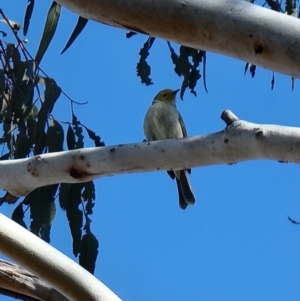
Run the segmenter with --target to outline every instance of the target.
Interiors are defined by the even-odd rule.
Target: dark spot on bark
[[[110,153],[113,153],[115,150],[115,148],[112,148],[110,151]]]
[[[31,176],[36,177],[40,176],[39,175],[36,171],[35,167],[33,170],[32,168],[31,172],[30,170]]]
[[[252,34],[248,34],[248,37],[251,38],[254,36]]]
[[[86,167],[89,168],[90,166],[90,164],[88,163],[86,163]]]
[[[163,154],[165,150],[163,149],[161,151]]]
[[[260,129],[259,128],[255,134],[255,138],[258,140],[261,140],[263,137],[263,131]]]
[[[150,142],[148,142],[147,145],[150,145]]]
[[[228,144],[229,143],[229,139],[227,138],[225,138],[224,141],[225,144]]]
[[[80,172],[77,171],[77,169],[73,168],[70,170],[70,176],[76,179],[80,178]]]
[[[85,155],[83,154],[81,154],[80,157],[81,160],[84,160],[85,159]]]
[[[253,46],[255,54],[262,54],[262,53],[264,49],[263,43],[261,42],[254,42]]]

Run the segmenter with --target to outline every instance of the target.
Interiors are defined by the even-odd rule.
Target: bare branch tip
[[[221,115],[220,118],[225,122],[227,126],[229,126],[234,122],[239,120],[239,119],[234,113],[229,110],[224,110]]]

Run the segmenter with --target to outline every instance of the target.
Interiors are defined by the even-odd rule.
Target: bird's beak
[[[171,93],[175,95],[176,95],[180,89],[176,89],[178,90],[175,90]]]

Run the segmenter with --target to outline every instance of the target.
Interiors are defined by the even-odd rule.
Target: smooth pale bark
[[[19,266],[1,259],[0,260],[0,288],[8,291],[13,292],[16,298],[26,300],[30,297],[40,300],[63,301],[69,301],[69,299],[67,298],[40,278]]]
[[[0,214],[0,252],[17,262],[52,285],[65,296],[70,300],[79,301],[86,301],[90,300],[97,301],[122,301],[114,293],[95,277],[72,260],[30,232],[2,214]]]
[[[57,0],[57,2],[76,13],[86,18],[124,29],[140,32],[191,47],[218,53],[240,59],[265,68],[295,77],[300,77],[300,20],[296,18],[261,7],[244,1],[232,0],[100,0]]]
[[[96,148],[81,149],[57,153],[51,153],[25,159],[0,161],[0,188],[6,190],[14,196],[22,196],[39,187],[57,183],[74,183],[83,182],[106,176],[128,173],[161,170],[183,169],[221,164],[231,164],[249,160],[265,159],[300,164],[300,128],[289,127],[274,125],[261,125],[239,120],[229,111],[224,111],[221,117],[228,126],[222,131],[215,133],[181,139],[176,139],[118,145]]]

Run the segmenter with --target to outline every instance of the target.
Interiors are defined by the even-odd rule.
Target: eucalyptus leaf
[[[28,31],[29,26],[32,14],[35,2],[35,0],[28,0],[28,4],[26,10],[24,21],[23,32],[23,33],[25,37]]]
[[[99,251],[98,252],[99,247],[99,243],[98,240],[92,232],[87,232],[89,233],[84,234],[81,241],[79,253],[80,253],[79,258],[79,264],[87,270],[92,274],[94,273],[95,267],[96,262]]]
[[[84,17],[79,16],[78,19],[77,23],[66,45],[62,51],[61,54],[63,54],[72,44],[76,39],[78,36],[82,31],[88,22],[88,19],[82,18]]]
[[[58,152],[63,150],[64,134],[63,128],[62,127],[59,122],[53,119],[52,119],[48,128],[47,133],[47,142],[49,154],[51,152]]]
[[[61,9],[61,5],[53,1],[51,6],[48,12],[47,18],[43,33],[35,59],[36,62],[38,66],[39,65],[51,41],[53,37],[57,27],[60,15]]]
[[[27,228],[26,223],[24,221],[24,216],[23,205],[21,202],[14,210],[12,214],[12,220],[14,221],[25,228],[26,230]]]
[[[50,78],[43,78],[43,80],[46,86],[46,88],[44,92],[44,101],[38,114],[38,126],[40,131],[43,132],[44,130],[48,115],[49,114],[51,113],[53,109],[55,104],[61,93],[61,88],[56,84],[55,80],[54,80]]]
[[[153,84],[153,83],[150,77],[151,69],[149,65],[146,60],[149,55],[149,51],[151,48],[155,40],[155,38],[153,37],[149,37],[140,50],[139,55],[140,55],[140,59],[136,67],[137,74],[140,78],[142,83],[146,84],[147,86]]]

